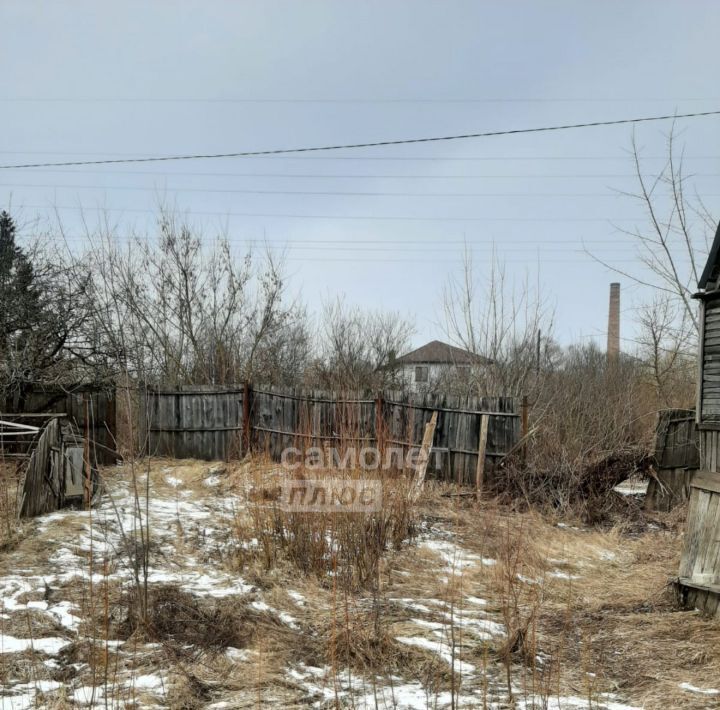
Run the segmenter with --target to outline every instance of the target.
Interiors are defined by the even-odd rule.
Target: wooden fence
[[[659,412],[656,434],[655,459],[656,477],[650,479],[646,499],[646,508],[653,510],[669,510],[688,499],[692,477],[699,467],[699,451],[698,432],[695,420],[695,409],[672,409]]]
[[[27,424],[32,424],[34,418],[41,420],[43,414],[63,413],[82,435],[86,430],[86,417],[91,448],[98,463],[113,463],[117,460],[116,447],[116,393],[113,387],[103,388],[86,385],[73,386],[75,387],[38,386],[26,393],[21,400],[19,397],[9,397],[0,403],[2,414]]]
[[[447,395],[410,395],[399,392],[385,392],[379,395],[364,393],[336,393],[320,391],[243,385],[239,387],[184,387],[172,390],[154,389],[146,392],[143,418],[147,430],[148,454],[219,461],[235,458],[250,450],[264,452],[279,461],[282,451],[291,446],[305,453],[309,447],[336,447],[343,454],[351,445],[358,449],[367,446],[377,447],[385,457],[390,448],[405,452],[420,445],[425,425],[435,410],[439,414],[428,473],[438,477],[459,482],[473,482],[477,470],[481,417],[486,414],[488,425],[486,459],[489,463],[499,460],[516,447],[520,437],[520,418],[513,397],[462,397]]]

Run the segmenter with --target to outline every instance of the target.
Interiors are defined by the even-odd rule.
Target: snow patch
[[[491,566],[496,564],[496,560],[483,557],[465,550],[453,542],[446,540],[440,540],[430,539],[422,541],[421,545],[439,555],[447,564],[445,571],[451,574],[456,574],[464,569],[477,566],[478,563],[485,566]]]
[[[71,643],[69,640],[56,637],[51,637],[31,639],[23,639],[0,633],[0,654],[15,653],[21,653],[30,650],[45,653],[49,655],[55,655],[63,648]]]
[[[720,696],[720,689],[706,689],[700,688],[691,684],[687,682],[683,682],[678,685],[683,690],[693,693],[698,694],[709,696]]]
[[[438,656],[454,669],[461,673],[472,673],[476,670],[473,665],[459,660],[456,655],[454,659],[450,646],[441,640],[434,641],[423,637],[412,637],[398,636],[396,640],[407,645],[414,646],[430,651]]]

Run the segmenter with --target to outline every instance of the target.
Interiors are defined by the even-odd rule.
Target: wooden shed
[[[32,444],[24,480],[20,510],[20,517],[31,517],[51,512],[67,506],[76,506],[90,502],[99,490],[99,478],[97,468],[90,462],[90,449],[73,423],[63,416],[51,416],[43,427],[38,438]]]
[[[699,323],[697,407],[696,418],[699,434],[700,461],[698,470],[691,480],[687,527],[679,574],[678,585],[682,601],[689,607],[697,608],[708,613],[720,615],[720,228],[719,224],[705,268],[699,280],[697,298],[700,304]]]

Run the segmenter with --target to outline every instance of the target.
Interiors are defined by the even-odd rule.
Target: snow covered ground
[[[19,546],[0,555],[0,710],[36,707],[178,707],[178,694],[172,691],[186,682],[187,670],[160,644],[113,632],[122,626],[123,609],[107,601],[132,592],[135,583],[134,542],[140,534],[138,519],[149,519],[151,554],[147,578],[150,588],[173,584],[200,600],[236,600],[264,618],[274,619],[281,632],[300,641],[320,634],[312,614],[328,601],[309,597],[297,575],[297,590],[288,585],[278,593],[223,564],[236,544],[231,533],[236,513],[244,500],[224,489],[221,469],[206,464],[164,461],[152,465],[150,500],[144,499],[144,477],[138,478],[140,497],[133,495],[128,469],[112,470],[102,503],[91,511],[65,510],[38,518]],[[507,687],[502,668],[493,652],[508,639],[498,606],[478,594],[473,575],[489,574],[497,560],[463,548],[450,530],[426,525],[418,540],[406,549],[414,564],[396,568],[398,583],[385,600],[391,611],[391,633],[397,648],[419,654],[417,666],[380,674],[291,659],[262,684],[263,704],[293,707],[418,708],[471,707],[507,707]],[[257,706],[258,686],[249,691],[241,679],[267,671],[269,653],[258,647],[228,648],[214,657],[185,649],[195,663],[208,665],[205,686],[192,707],[225,708]],[[516,687],[518,707],[585,708],[588,702],[573,696],[543,698]],[[454,690],[428,686],[429,667],[434,675],[455,676]],[[593,697],[593,709],[626,710],[614,696]],[[443,590],[461,584],[462,593],[451,602]],[[557,570],[556,577],[573,578],[568,572]]]

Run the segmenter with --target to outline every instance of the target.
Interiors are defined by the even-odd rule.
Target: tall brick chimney
[[[607,355],[608,361],[617,361],[620,350],[620,283],[615,282],[610,284],[609,309],[607,339]]]

